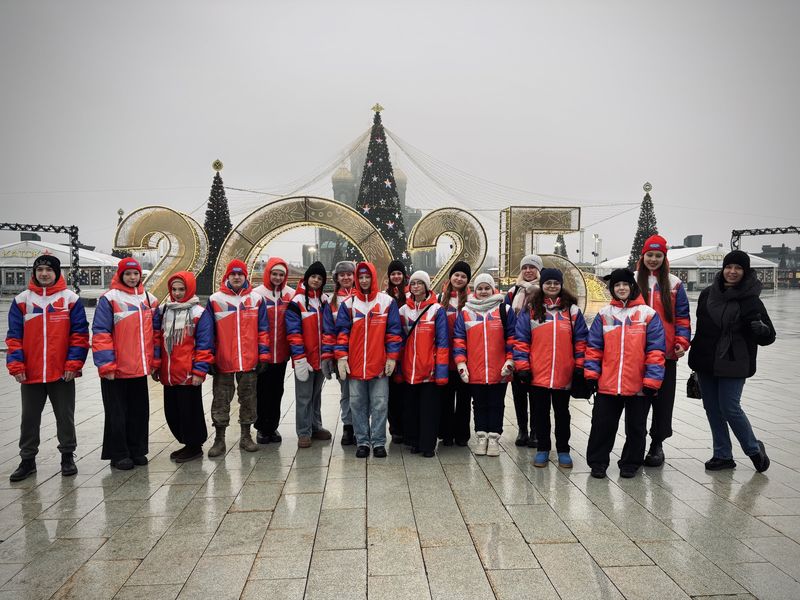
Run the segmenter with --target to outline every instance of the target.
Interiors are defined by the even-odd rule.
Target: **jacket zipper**
[[[144,321],[142,313],[141,303],[136,295],[137,303],[139,320],[140,330],[140,342],[142,362],[144,374],[145,378],[148,374],[148,370],[146,358],[145,342],[144,337]],[[145,290],[145,299],[147,299],[147,293]]]
[[[277,364],[277,354],[276,350],[277,348],[278,332],[277,334],[278,326],[278,304],[280,296],[274,289],[273,293],[275,296],[275,307],[274,311],[275,315],[273,333],[273,346],[272,350],[273,358],[273,364]]]
[[[240,311],[243,297],[239,296],[239,301],[237,304],[237,345],[238,351],[239,371],[243,371],[243,365],[241,343],[240,315],[241,313]]]
[[[555,367],[556,355],[556,341],[557,337],[558,315],[557,311],[553,313],[553,327],[552,346],[551,367],[550,388],[553,389]]]
[[[621,339],[620,350],[620,362],[618,372],[618,389],[617,394],[621,396],[621,386],[624,361],[625,332],[625,324],[627,316],[627,308],[623,306],[622,317]]]
[[[485,383],[488,384],[488,333],[486,325],[488,320],[489,313],[487,312],[484,317],[483,322],[483,329],[484,333],[483,337],[484,345],[484,357],[485,379]]]
[[[42,381],[46,383],[47,381],[47,313],[48,315],[47,306],[46,287],[44,290],[45,301],[43,303],[44,309],[42,317],[43,319],[43,370],[42,372],[43,376]],[[113,320],[113,314],[112,317]]]

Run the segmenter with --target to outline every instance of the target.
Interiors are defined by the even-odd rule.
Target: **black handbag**
[[[701,390],[696,372],[692,372],[687,380],[686,389],[686,397],[694,399],[702,399],[702,395]]]

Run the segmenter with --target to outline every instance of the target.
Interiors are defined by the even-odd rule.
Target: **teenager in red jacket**
[[[537,254],[532,254],[524,256],[520,263],[520,270],[516,283],[507,291],[506,302],[512,306],[516,316],[530,305],[534,294],[539,291],[540,272],[543,268],[543,261]],[[511,384],[518,427],[518,435],[514,444],[519,447],[527,446],[532,449],[537,447],[535,420],[535,404],[531,387],[519,381],[516,374]],[[530,422],[528,416],[530,408]]]
[[[230,405],[236,390],[239,402],[239,421],[241,429],[240,448],[248,452],[256,452],[259,446],[251,438],[251,426],[257,418],[257,400],[256,395],[257,369],[261,363],[270,363],[272,358],[269,345],[269,324],[266,307],[262,297],[254,292],[247,278],[247,267],[241,260],[235,259],[228,264],[219,290],[210,296],[206,308],[215,322],[215,369],[211,413],[216,432],[215,440],[208,453],[208,457],[218,457],[226,452],[225,432],[230,420]]]
[[[350,405],[357,445],[356,457],[365,459],[369,454],[371,444],[374,457],[387,457],[385,446],[388,396],[388,378],[394,371],[402,340],[398,308],[392,298],[383,292],[379,291],[375,267],[370,262],[359,262],[356,269],[357,283],[355,296],[340,304],[336,324],[338,336],[335,351],[340,380],[349,377]]]
[[[445,309],[448,323],[448,334],[450,353],[448,383],[442,390],[442,409],[439,436],[444,446],[452,446],[454,442],[460,446],[467,446],[470,436],[470,395],[469,386],[459,377],[453,351],[455,322],[459,313],[464,307],[470,293],[469,282],[472,276],[470,265],[463,261],[457,261],[451,269],[448,280],[438,300]]]
[[[75,400],[75,377],[80,376],[89,348],[88,322],[80,298],[67,288],[60,269],[60,261],[53,255],[46,254],[35,258],[33,265],[33,274],[27,289],[14,298],[9,309],[6,343],[8,351],[6,357],[8,371],[21,386],[22,410],[19,441],[21,464],[10,476],[10,481],[21,481],[36,472],[35,457],[39,449],[41,416],[48,397],[55,417],[62,476],[78,474],[73,455],[77,444],[74,420]]]
[[[283,441],[278,429],[281,412],[281,405],[287,366],[290,354],[285,325],[285,311],[296,291],[287,285],[288,265],[284,260],[278,257],[273,257],[268,260],[263,276],[263,284],[253,290],[263,298],[265,304],[269,323],[269,346],[272,352],[272,360],[264,364],[257,378],[257,418],[255,425],[257,432],[256,442],[260,444]]]
[[[180,464],[202,457],[202,445],[208,436],[202,401],[201,387],[214,360],[214,325],[210,314],[203,309],[196,294],[196,278],[191,272],[177,272],[168,279],[169,299],[160,306],[161,318],[160,340],[161,348],[161,368],[153,377],[164,385],[164,415],[170,430],[183,447],[169,455],[171,459]]]
[[[464,383],[469,385],[473,403],[475,426],[477,440],[476,455],[499,456],[500,452],[499,440],[503,430],[504,401],[508,381],[513,374],[514,364],[512,359],[515,325],[515,314],[509,305],[505,304],[504,295],[496,291],[494,279],[484,272],[475,278],[475,291],[457,317],[454,329],[454,352],[459,376]]]
[[[331,310],[335,325],[340,305],[355,294],[355,263],[351,261],[339,261],[334,268],[334,293],[331,299]],[[340,386],[340,415],[342,423],[342,430],[341,445],[345,446],[355,444],[355,437],[352,422],[349,393],[349,381],[345,378],[339,379],[338,369],[335,374]]]
[[[111,466],[123,470],[132,469],[134,465],[147,465],[149,414],[149,398],[147,377],[160,367],[160,346],[157,339],[160,313],[157,309],[157,299],[143,288],[140,264],[134,258],[122,258],[109,289],[98,301],[92,324],[92,343],[93,359],[101,378],[101,389],[105,413],[104,437],[101,458],[111,461]]]
[[[663,328],[658,314],[644,302],[632,272],[627,269],[616,269],[608,278],[613,301],[596,315],[589,332],[584,369],[587,382],[597,390],[586,457],[594,478],[605,478],[621,414],[624,409],[626,440],[618,463],[621,477],[630,478],[635,476],[644,459],[647,414],[650,401],[657,393],[663,379],[665,346]]]
[[[414,272],[409,281],[409,296],[399,311],[404,340],[398,373],[400,392],[405,394],[405,405],[403,409],[404,421],[403,431],[406,444],[412,447],[411,453],[422,452],[425,457],[434,457],[441,407],[441,393],[436,386],[445,386],[448,381],[449,346],[446,313],[431,290],[431,281],[429,275],[423,271]]]
[[[534,467],[547,467],[551,450],[550,427],[551,403],[554,414],[556,446],[559,467],[571,468],[573,464],[570,454],[570,415],[569,411],[570,389],[574,370],[583,371],[587,335],[588,329],[575,297],[563,287],[563,274],[559,269],[545,268],[540,273],[541,289],[534,294],[531,302],[519,315],[516,322],[514,355],[516,372],[521,383],[533,386],[531,392],[534,402],[534,421],[536,425],[537,452],[534,459]]]
[[[326,378],[330,379],[333,369],[333,346],[335,342],[335,328],[327,295],[322,292],[328,275],[322,262],[315,262],[309,266],[299,287],[285,313],[286,329],[294,367],[296,400],[295,423],[299,448],[309,448],[312,444],[312,439],[331,440],[331,432],[322,427],[321,406],[321,391]]]
[[[658,393],[652,403],[652,418],[650,431],[651,445],[645,459],[645,466],[658,467],[664,464],[663,441],[672,436],[672,416],[675,398],[677,361],[688,351],[691,337],[691,321],[689,303],[682,281],[676,276],[671,274],[667,257],[668,248],[666,240],[662,236],[654,235],[645,241],[637,268],[636,277],[644,301],[658,313],[664,327],[666,354],[664,379]]]
[[[404,389],[402,384],[392,376],[389,380],[388,403],[388,424],[392,442],[398,444],[403,442],[404,434]],[[395,300],[399,310],[405,305],[408,294],[408,279],[405,264],[399,260],[392,260],[387,269],[388,284],[385,292]]]

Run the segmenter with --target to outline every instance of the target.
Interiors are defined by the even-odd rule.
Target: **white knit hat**
[[[426,286],[426,290],[430,291],[432,287],[430,276],[426,272],[419,270],[413,273],[409,279],[409,284],[413,281],[418,280],[423,282]]]
[[[473,285],[476,290],[478,285],[482,283],[489,284],[494,291],[496,288],[495,282],[492,276],[488,273],[482,273],[473,278]]]
[[[540,272],[543,268],[543,261],[538,255],[534,254],[524,256],[520,263],[520,271],[524,266],[529,265],[536,267]]]

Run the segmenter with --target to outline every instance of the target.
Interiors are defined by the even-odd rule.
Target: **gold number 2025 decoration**
[[[432,288],[437,289],[446,277],[452,265],[461,260],[471,265],[476,274],[480,271],[486,255],[487,247],[487,239],[485,231],[478,219],[468,212],[453,208],[442,208],[430,212],[417,222],[410,232],[408,239],[408,251],[426,250],[435,248],[440,237],[445,235],[452,239],[454,243],[453,251],[448,259],[432,279]]]
[[[178,271],[200,272],[208,259],[208,239],[204,230],[197,221],[187,215],[162,206],[146,206],[132,212],[119,224],[114,241],[114,247],[119,250],[136,251],[157,249],[162,243],[166,245],[165,251],[143,283],[160,300],[168,295],[167,284],[170,275]]]

